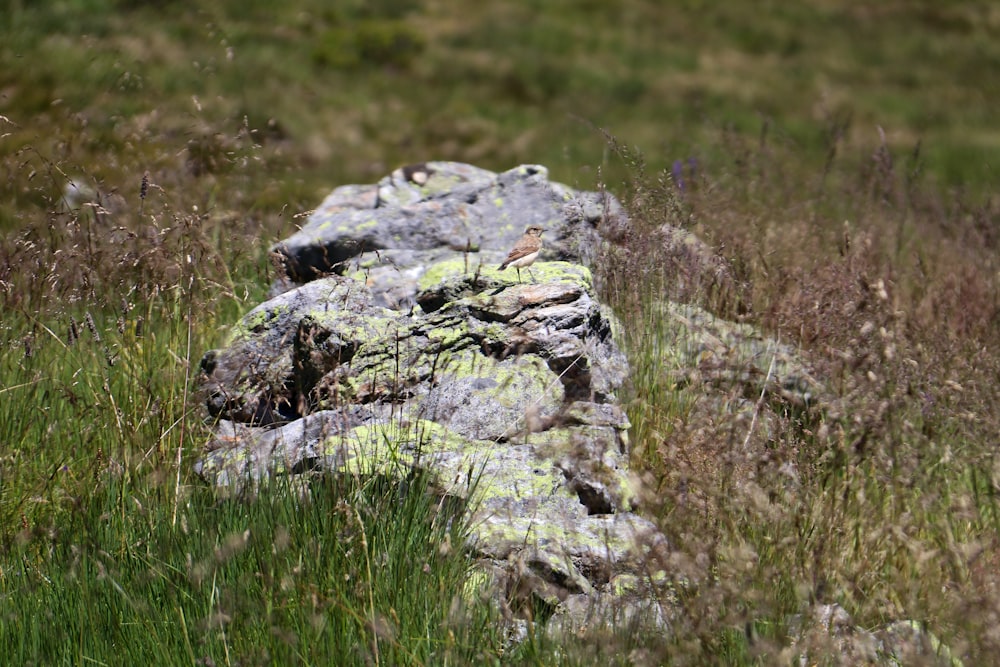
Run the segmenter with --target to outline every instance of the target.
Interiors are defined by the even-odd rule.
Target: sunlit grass
[[[0,590],[4,611],[0,620],[0,642],[7,660],[18,664],[98,661],[161,664],[276,662],[289,664],[301,661],[346,664],[444,664],[452,660],[463,664],[500,649],[482,642],[491,632],[488,607],[462,608],[461,592],[469,563],[460,552],[445,552],[440,544],[461,544],[460,523],[436,512],[431,498],[412,482],[407,489],[377,480],[318,480],[291,488],[281,484],[260,490],[254,500],[220,500],[206,487],[187,487],[175,520],[171,515],[170,490],[158,495],[122,474],[106,473],[95,478],[99,490],[80,502],[71,515],[49,530],[24,530],[8,549]]]

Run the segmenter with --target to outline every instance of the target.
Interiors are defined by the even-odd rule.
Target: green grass
[[[296,3],[80,0],[49,3],[9,2],[0,16],[0,601],[0,651],[13,664],[331,664],[593,664],[769,664],[789,658],[790,619],[818,603],[839,602],[866,628],[903,617],[925,623],[971,665],[995,656],[1000,618],[996,440],[1000,349],[996,175],[1000,143],[991,111],[1000,104],[992,76],[1000,57],[1000,19],[987,4],[919,2],[884,7],[859,3],[554,2],[468,3],[395,0],[337,5],[307,0]],[[253,502],[219,499],[190,470],[209,435],[194,388],[200,355],[225,340],[226,328],[262,298],[273,273],[265,252],[336,184],[373,181],[401,163],[454,158],[501,170],[526,161],[548,165],[554,178],[588,189],[606,185],[626,202],[636,224],[627,265],[610,258],[600,284],[620,316],[634,374],[624,398],[632,423],[633,462],[650,489],[643,510],[671,538],[678,612],[667,637],[625,625],[592,629],[569,642],[535,630],[517,647],[505,645],[494,610],[462,593],[469,564],[459,548],[462,521],[447,522],[428,498],[381,481],[314,480],[302,488],[267,487]],[[698,301],[723,317],[753,323],[809,357],[838,400],[819,414],[761,405],[754,427],[719,407],[747,397],[679,390],[650,341],[669,337],[656,309],[662,296]],[[650,232],[664,222],[688,228],[709,242],[727,262],[727,283],[682,283],[684,259],[665,260]],[[683,194],[666,174],[676,159],[689,164]],[[64,199],[71,179],[92,193],[89,199]]]
[[[94,476],[100,490],[77,504],[69,518],[49,532],[24,530],[8,550],[1,592],[5,610],[0,621],[0,641],[10,664],[140,664],[205,664],[209,658],[216,664],[362,664],[463,664],[488,657],[500,647],[482,643],[492,633],[489,607],[465,609],[458,606],[469,563],[458,550],[448,553],[438,545],[463,541],[458,523],[436,510],[418,482],[405,487],[379,480],[316,480],[290,489],[280,484],[263,490],[252,500],[219,500],[207,488],[188,488],[175,518],[171,516],[171,491],[139,493],[125,475],[108,472]]]
[[[155,135],[198,136],[210,127],[232,135],[246,118],[268,154],[294,155],[295,175],[307,189],[296,191],[291,183],[272,184],[296,205],[309,206],[331,182],[369,180],[399,163],[432,157],[466,160],[496,169],[527,161],[548,164],[561,180],[589,185],[606,149],[594,126],[606,128],[628,146],[641,146],[654,169],[694,154],[721,159],[711,140],[722,126],[756,134],[764,120],[799,148],[796,162],[814,160],[822,135],[814,129],[839,116],[853,119],[843,140],[855,150],[871,144],[878,125],[887,129],[893,149],[909,149],[918,139],[930,147],[928,168],[948,187],[958,185],[980,192],[990,186],[1000,144],[989,110],[998,106],[987,63],[1000,59],[996,17],[974,3],[924,4],[876,11],[849,4],[805,3],[792,8],[739,3],[716,7],[700,3],[659,4],[634,0],[618,5],[563,3],[539,8],[528,2],[461,6],[457,3],[384,2],[330,9],[324,3],[306,0],[280,7],[224,2],[205,7],[181,0],[155,4],[92,1],[41,8],[27,4],[7,14],[1,81],[6,101],[0,109],[23,129],[7,139],[8,146],[38,145],[38,137],[75,121],[100,130],[110,150],[148,130]],[[613,183],[625,175],[617,165],[602,165]]]

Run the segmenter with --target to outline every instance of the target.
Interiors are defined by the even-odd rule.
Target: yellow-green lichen
[[[641,575],[631,574],[620,574],[611,579],[607,586],[608,592],[616,596],[633,595],[643,595],[651,588],[662,591],[672,586],[671,578],[665,570],[658,569]]]
[[[382,474],[390,476],[406,476],[415,465],[437,454],[461,452],[468,442],[441,425],[427,420],[418,419],[404,422],[396,420],[378,424],[358,426],[341,435],[329,437],[318,445],[317,450],[320,456],[329,457],[336,461],[334,468],[338,471],[354,474]]]
[[[501,459],[496,461],[495,465],[489,465],[496,443],[487,443],[476,455],[470,457],[470,465],[479,463],[478,474],[472,504],[493,504],[508,498],[512,500],[539,496],[550,497],[557,494],[572,497],[570,491],[564,487],[562,474],[552,466],[530,466],[520,461],[505,463]]]
[[[363,268],[349,273],[345,273],[344,276],[345,277],[358,282],[366,285],[368,284],[369,274],[368,270]]]
[[[591,273],[589,269],[581,265],[563,261],[554,261],[550,262],[537,262],[530,267],[520,270],[521,284],[539,284],[555,282],[562,282],[578,284],[588,291],[592,289],[593,282]],[[507,282],[517,282],[517,272],[509,269],[502,271],[492,266],[483,272],[484,276],[498,278]]]
[[[508,498],[537,496],[551,499],[555,493],[570,499],[574,497],[563,485],[560,473],[552,466],[535,464],[511,453],[509,459],[495,442],[464,439],[443,425],[427,420],[417,419],[403,423],[395,420],[384,424],[359,426],[341,435],[329,437],[317,447],[318,455],[335,460],[334,470],[354,474],[404,476],[416,465],[434,471],[439,488],[450,494],[467,498],[472,490],[472,506]]]
[[[464,338],[468,337],[469,331],[467,326],[457,326],[455,327],[437,327],[426,332],[427,337],[440,348],[449,348],[453,346]]]
[[[232,328],[227,345],[250,338],[255,332],[290,312],[290,307],[283,305],[276,305],[272,306],[259,306],[248,313]]]
[[[468,261],[463,257],[456,258],[437,262],[431,265],[420,278],[418,282],[418,287],[420,291],[431,289],[445,282],[445,280],[452,277],[470,275],[476,271],[476,265],[474,261]],[[470,271],[466,271],[467,267]]]
[[[343,339],[353,341],[379,341],[384,344],[395,339],[395,335],[399,330],[403,330],[407,327],[398,313],[387,309],[381,309],[381,314],[377,315],[358,314],[342,310],[327,310],[323,304],[306,312],[303,316],[309,316],[318,324],[334,331]]]
[[[337,232],[343,234],[352,234],[356,232],[374,228],[378,226],[378,221],[374,219],[370,219],[360,222],[353,222],[350,220],[343,222],[337,227]]]
[[[639,494],[634,487],[632,478],[625,472],[628,466],[627,457],[619,451],[618,438],[627,438],[627,431],[608,427],[574,426],[565,428],[554,428],[533,435],[531,442],[546,459],[558,460],[566,456],[586,456],[586,466],[589,475],[597,481],[605,485],[621,509],[628,509],[637,505],[639,501]]]

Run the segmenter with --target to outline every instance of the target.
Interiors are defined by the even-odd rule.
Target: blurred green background
[[[730,146],[733,136],[783,144],[809,168],[820,167],[833,151],[867,160],[882,128],[890,148],[908,153],[920,145],[921,164],[939,186],[981,194],[994,183],[999,147],[1000,4],[968,1],[894,3],[820,0],[793,3],[624,0],[529,0],[471,3],[448,0],[295,1],[83,0],[40,2],[5,0],[0,25],[0,107],[5,162],[0,224],[11,228],[20,200],[40,197],[21,168],[25,161],[52,161],[68,170],[67,160],[105,191],[138,186],[141,171],[149,169],[154,183],[170,183],[169,172],[184,169],[242,191],[236,200],[222,197],[242,211],[310,208],[335,184],[373,181],[401,164],[431,159],[462,160],[499,171],[522,163],[544,163],[557,179],[585,188],[602,179],[611,186],[626,175],[608,152],[605,131],[624,146],[639,148],[651,169],[694,156],[706,165],[738,158]],[[236,139],[248,131],[255,149],[236,160]],[[225,183],[227,173],[242,165],[240,183]],[[30,145],[33,154],[9,158]],[[137,158],[123,165],[124,150]],[[246,160],[267,163],[257,171]]]

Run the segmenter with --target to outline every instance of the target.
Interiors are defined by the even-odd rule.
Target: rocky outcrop
[[[524,166],[499,174],[456,163],[426,163],[397,170],[377,185],[338,187],[297,233],[272,248],[284,271],[268,299],[238,321],[226,346],[204,355],[200,385],[216,436],[195,468],[206,481],[238,493],[269,477],[332,474],[408,476],[419,471],[435,492],[470,511],[467,548],[481,566],[469,587],[561,611],[549,628],[568,629],[613,618],[650,624],[659,632],[669,624],[668,591],[653,588],[684,581],[663,571],[671,560],[666,537],[636,512],[640,498],[628,469],[628,419],[617,396],[628,375],[627,361],[615,341],[616,317],[597,298],[588,264],[607,245],[629,235],[628,221],[616,199],[603,193],[579,192],[548,180],[544,167]],[[645,305],[656,328],[645,340],[678,397],[688,392],[703,410],[752,414],[749,434],[765,401],[776,410],[810,411],[831,406],[824,388],[792,348],[769,339],[747,325],[723,321],[698,307],[665,301]],[[883,665],[913,655],[944,655],[931,635],[908,623],[896,623],[873,635],[857,628],[842,609],[819,608],[815,619],[797,619],[794,650],[804,663],[827,650]],[[729,281],[725,265],[688,234],[659,230],[665,254],[691,270],[686,283],[694,289]],[[545,228],[541,261],[517,275],[496,270],[509,248],[530,224]]]
[[[735,393],[754,401],[763,393],[770,397],[770,402],[780,402],[801,410],[831,403],[825,386],[815,378],[796,350],[762,334],[752,326],[723,320],[696,306],[665,301],[657,304],[656,319],[661,331],[653,338],[654,354],[663,360],[664,370],[680,389],[692,384],[712,387],[724,394]]]
[[[268,476],[316,472],[406,475],[417,469],[426,473],[437,493],[468,503],[472,529],[468,546],[498,587],[550,604],[576,606],[623,588],[621,577],[643,576],[667,543],[651,523],[635,514],[637,500],[628,471],[628,420],[616,396],[628,373],[626,359],[614,341],[615,317],[596,298],[590,271],[583,265],[624,216],[616,200],[601,193],[582,193],[549,181],[544,167],[525,166],[500,174],[453,163],[431,163],[400,169],[376,186],[339,187],[312,216],[304,228],[272,249],[287,273],[273,290],[273,297],[247,314],[236,326],[226,347],[204,355],[201,386],[218,435],[196,469],[209,482],[239,492]],[[545,227],[542,260],[518,275],[496,269],[509,247],[531,223]]]

